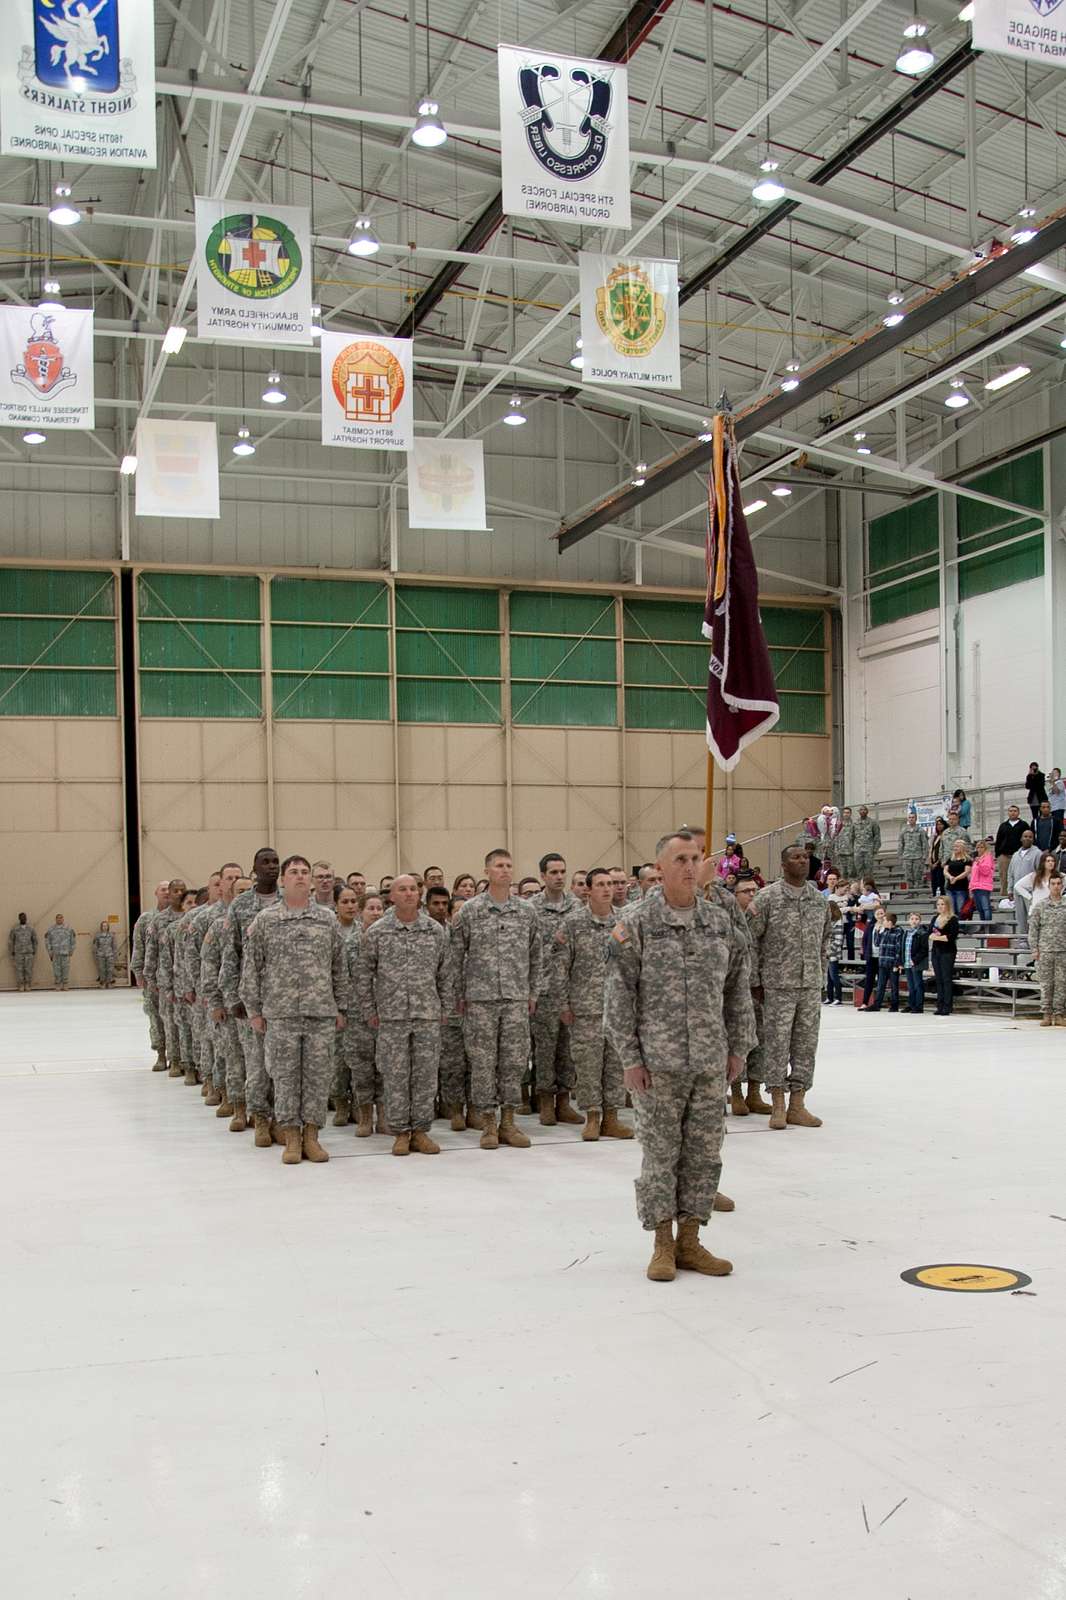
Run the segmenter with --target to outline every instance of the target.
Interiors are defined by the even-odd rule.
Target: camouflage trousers
[[[916,853],[908,853],[901,856],[900,861],[901,870],[906,883],[912,887],[921,887],[924,881],[925,867],[925,855],[923,851]]]
[[[203,1002],[198,997],[191,1007],[191,1022],[193,1038],[193,1064],[203,1082],[214,1082],[214,1043],[215,1039],[214,1026],[208,1016]]]
[[[637,1135],[642,1149],[641,1172],[635,1183],[637,1212],[644,1229],[653,1230],[661,1223],[677,1217],[693,1217],[705,1224],[710,1218],[721,1175],[721,1149],[724,1133],[725,1068],[710,1072],[685,1067],[678,1071],[655,1072],[649,1093],[634,1096]]]
[[[767,989],[764,994],[763,1021],[764,1081],[769,1089],[809,1090],[813,1083],[821,1015],[821,990],[783,989]]]
[[[569,1029],[569,1041],[576,1077],[577,1101],[582,1110],[618,1110],[626,1104],[621,1061],[604,1032],[602,1012],[590,1015],[576,1015]]]
[[[382,1102],[383,1096],[381,1077],[375,1066],[376,1040],[373,1030],[350,1014],[347,1027],[340,1036],[345,1064],[350,1075],[350,1090],[355,1106]],[[335,1075],[333,1094],[337,1092]]]
[[[232,1102],[235,1095],[238,1101],[244,1101],[244,1062],[236,1021],[228,1017],[217,1024],[209,1018],[207,1023],[214,1031],[214,1067],[213,1082],[215,1087],[222,1092],[227,1101]]]
[[[442,1106],[448,1111],[453,1107],[471,1103],[470,1074],[465,1051],[462,1018],[450,1017],[442,1028],[439,1073],[439,1089]]]
[[[69,980],[70,956],[65,954],[52,956],[51,961],[54,977],[54,986],[59,987],[66,986]]]
[[[857,850],[853,859],[853,871],[852,876],[862,880],[868,877],[872,878],[874,873],[874,853],[870,850]]]
[[[537,1094],[560,1094],[572,1090],[576,1080],[575,1066],[571,1054],[569,1031],[560,1019],[558,1006],[550,996],[542,995],[530,1023],[533,1053],[535,1090]]]
[[[161,1020],[165,1036],[167,1057],[170,1065],[184,1064],[181,1052],[181,1045],[173,999],[157,990],[157,1001]]]
[[[516,1110],[521,1100],[521,1081],[529,1056],[529,1011],[527,1001],[466,1001],[463,1023],[464,1043],[471,1074],[471,1099],[476,1109],[484,1113],[493,1112],[497,1106]]]
[[[243,1078],[237,1098],[245,1102],[249,1115],[276,1115],[274,1108],[276,1094],[272,1087],[271,1075],[265,1058],[264,1036],[253,1029],[249,1020],[242,1018],[237,1020],[237,1031],[243,1063]],[[328,1077],[325,1094],[328,1099]],[[234,1097],[230,1094],[231,1103]]]
[[[764,1080],[764,1054],[762,1041],[764,1028],[762,1002],[752,993],[752,1001],[755,1017],[757,1036],[759,1042],[749,1054],[747,1058],[744,1076],[750,1086],[758,1087]]]
[[[96,957],[96,963],[99,981],[101,985],[109,986],[114,982],[115,968],[114,956],[108,955]]]
[[[325,1123],[330,1084],[333,1072],[333,1050],[336,1018],[293,1017],[268,1020],[265,1038],[265,1063],[274,1091],[274,1115],[279,1127],[296,1127],[308,1124],[320,1129]],[[249,1110],[253,1104],[249,1093]]]
[[[142,1009],[148,1020],[151,1048],[158,1052],[166,1052],[166,1041],[161,1014],[159,1010],[157,995],[146,987],[141,990],[142,998]]]
[[[1059,1017],[1066,1016],[1066,953],[1049,952],[1041,956],[1037,964],[1037,973],[1041,986],[1042,1010],[1044,1014],[1052,1014]]]
[[[854,854],[831,850],[830,859],[841,880],[851,880],[855,875],[855,859]]]
[[[441,1023],[428,1020],[395,1021],[382,1020],[377,1030],[376,1063],[383,1081],[385,1111],[388,1127],[394,1133],[429,1129],[434,1117],[441,1046]]]
[[[180,1045],[180,1060],[186,1068],[195,1068],[198,1054],[193,1034],[193,1007],[180,996],[176,996],[174,1004],[175,1019]]]
[[[16,981],[17,988],[27,987],[31,985],[34,958],[32,954],[21,955],[17,953],[14,958]]]

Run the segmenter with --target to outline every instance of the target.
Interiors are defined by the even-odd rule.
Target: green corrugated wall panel
[[[615,606],[611,596],[591,596],[543,591],[516,591],[510,595],[509,612],[511,634],[527,633],[614,636]]]
[[[959,597],[961,601],[1042,576],[1045,570],[1043,531],[1034,538],[1024,539],[1016,545],[958,564]]]
[[[571,638],[511,636],[511,680],[530,679],[541,681],[552,678],[562,681],[594,681],[613,684],[616,678],[615,641],[582,640]]]
[[[637,729],[658,729],[678,731],[704,729],[706,725],[706,696],[687,689],[639,688],[627,688],[625,692],[626,727]]]
[[[626,600],[623,606],[623,625],[625,638],[633,640],[651,639],[689,642],[700,639],[703,619],[703,607],[699,602]]]
[[[278,720],[311,719],[385,721],[389,720],[389,683],[387,678],[329,676],[328,672],[307,677],[296,674],[274,673],[273,678],[274,713]]]
[[[660,685],[666,687],[680,687],[685,684],[706,688],[709,658],[709,646],[706,641],[700,640],[693,645],[672,644],[626,643],[625,648],[625,680],[630,685]]]
[[[927,577],[897,584],[869,595],[869,626],[876,627],[935,608],[939,605],[939,575],[933,572]]]
[[[784,608],[770,607],[761,609],[760,614],[766,641],[769,646],[786,646],[824,649],[824,612],[799,608]]]
[[[1042,534],[1043,525],[1040,519],[1027,517],[1014,520],[1005,519],[991,524],[988,530],[959,539],[959,555],[968,555],[996,545],[1000,545],[1009,540],[1022,540],[1026,534],[1038,533]]]
[[[354,628],[285,624],[272,628],[272,652],[274,669],[282,671],[311,672],[389,672],[388,633],[384,628]]]
[[[115,662],[115,631],[113,619],[90,620],[85,619],[64,623],[58,618],[0,618],[0,662],[6,665],[37,666],[113,666]]]
[[[445,587],[437,588],[417,588],[398,586],[396,592],[396,628],[434,628],[499,632],[499,599],[496,591]]]
[[[823,651],[793,650],[774,648],[770,652],[775,681],[779,692],[808,690],[823,693],[825,689],[825,659]]]
[[[780,693],[779,697],[780,705],[780,718],[773,732],[784,733],[826,734],[826,704],[824,695]]]
[[[51,615],[59,617],[112,617],[114,613],[114,582],[111,573],[87,571],[7,568],[0,570],[0,613]]]
[[[498,635],[447,633],[436,635],[426,632],[398,632],[396,639],[397,672],[402,676],[455,677],[497,677],[500,672],[500,641]]]
[[[925,555],[935,555],[938,549],[939,533],[938,496],[932,495],[911,503],[871,520],[868,527],[868,574],[873,575],[889,571],[901,563]],[[892,571],[893,576],[901,575]]]
[[[260,587],[258,578],[226,575],[149,572],[140,574],[138,582],[138,614],[145,618],[168,618],[223,619],[256,621],[260,616]]]
[[[388,626],[388,598],[386,586],[382,584],[356,581],[275,577],[271,583],[271,614],[274,621],[358,623]]]
[[[518,725],[611,727],[617,725],[617,699],[614,685],[579,686],[551,683],[540,685],[514,682],[512,686],[512,719]]]
[[[1033,451],[1014,460],[963,480],[966,487],[1036,510],[1044,509],[1044,483],[1043,460],[1041,451]],[[960,497],[958,501],[958,530],[960,538],[969,533],[981,531],[995,522],[1001,523],[1011,513]]]
[[[201,622],[163,622],[145,621],[140,624],[139,633],[140,661],[142,668],[181,668],[225,670],[255,670],[261,665],[259,626],[254,625]]]
[[[253,673],[232,675],[210,672],[155,672],[142,670],[140,677],[141,714],[145,717],[218,718],[255,718],[261,715],[261,678]]]
[[[1,670],[0,675],[0,717],[116,717],[116,682],[114,671],[85,672],[62,670]]]
[[[437,681],[430,679],[399,680],[397,687],[398,717],[400,722],[437,723],[497,723],[501,721],[500,684],[491,682],[471,683],[465,680]]]

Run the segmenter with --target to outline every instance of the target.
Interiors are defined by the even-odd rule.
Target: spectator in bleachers
[[[751,865],[746,857],[742,856],[739,870],[737,876],[739,881],[749,879],[755,883],[758,889],[766,886],[766,881],[761,874],[758,868]]]
[[[855,959],[855,937],[862,886],[858,880],[853,880],[847,888],[844,898],[844,939],[849,961]]]
[[[982,922],[991,922],[991,898],[995,873],[995,859],[992,852],[992,842],[989,838],[978,841],[974,860],[971,867],[969,882],[970,892],[974,901],[976,915]]]
[[[965,844],[960,839],[954,843],[951,855],[945,865],[945,876],[947,892],[956,916],[961,916],[964,903],[969,897],[970,860]]]
[[[1060,834],[1057,844],[1056,855],[1058,868],[1060,872],[1066,871],[1066,827]]]
[[[946,819],[938,816],[935,820],[933,834],[930,844],[928,860],[931,887],[935,895],[944,893],[945,881],[943,851],[943,837],[947,827]]]
[[[915,911],[910,913],[908,920],[908,929],[905,936],[903,965],[907,980],[908,996],[908,1011],[914,1015],[924,1012],[924,973],[929,957],[929,932],[922,923],[920,913]]]
[[[1060,835],[1066,827],[1066,784],[1058,767],[1053,767],[1049,772],[1046,785],[1054,826],[1054,840],[1057,847]]]
[[[859,906],[870,909],[880,906],[881,898],[875,881],[868,877],[863,879],[859,899]]]
[[[1037,847],[1042,851],[1047,851],[1053,848],[1057,841],[1062,827],[1056,827],[1055,820],[1052,815],[1049,801],[1043,801],[1040,806],[1039,812],[1035,820],[1033,830]]]
[[[960,826],[969,831],[972,818],[972,806],[963,789],[955,790],[952,797],[954,807],[958,809]]]
[[[827,980],[825,1004],[841,1006],[843,989],[840,967],[843,958],[845,930],[843,912],[837,900],[831,897],[829,903],[832,920],[828,958]]]
[[[742,860],[737,844],[737,840],[735,834],[727,834],[725,851],[717,866],[717,875],[723,880],[731,872],[735,875],[740,871]]]
[[[937,898],[937,913],[929,926],[929,939],[937,996],[936,1015],[947,1016],[951,1014],[953,1002],[953,979],[959,930],[959,922],[952,909],[950,900],[944,895]]]
[[[1035,845],[1034,835],[1031,828],[1026,827],[1022,835],[1021,847],[1012,856],[1008,873],[1008,894],[1014,903],[1016,924],[1019,935],[1024,935],[1027,929],[1028,907],[1023,897],[1017,894],[1016,887],[1019,880],[1034,872],[1039,864],[1042,855]]]
[[[1022,836],[1027,827],[1020,815],[1020,809],[1016,804],[1008,807],[1008,817],[999,826],[995,839],[995,853],[999,877],[1000,897],[1008,895],[1008,875],[1011,859],[1021,846]]]
[[[863,1002],[859,1009],[869,1009],[876,986],[880,948],[885,922],[885,910],[879,903],[874,907],[872,919],[868,913],[863,936],[861,953],[864,964]]]
[[[878,953],[878,970],[876,994],[873,1005],[866,1009],[877,1011],[881,1009],[886,989],[890,991],[890,1010],[897,1013],[899,1009],[899,979],[903,964],[904,942],[903,931],[898,927],[896,914],[888,910],[885,916]]]
[[[808,881],[816,883],[822,864],[821,860],[816,853],[815,841],[807,840],[803,846],[807,855]]]
[[[1040,769],[1038,762],[1034,761],[1029,764],[1028,772],[1025,779],[1025,786],[1027,794],[1027,800],[1034,822],[1039,814],[1040,806],[1042,802],[1048,799],[1045,775]]]
[[[968,829],[963,826],[956,802],[953,800],[949,811],[947,825],[942,836],[941,854],[945,867],[953,852],[955,843],[960,840],[967,848],[968,855],[973,845]]]
[[[1018,930],[1024,935],[1028,930],[1028,919],[1034,909],[1049,897],[1048,879],[1053,872],[1057,871],[1057,857],[1053,852],[1041,853],[1037,866],[1031,872],[1015,881],[1015,897],[1016,919],[1020,908],[1024,914],[1024,919]]]

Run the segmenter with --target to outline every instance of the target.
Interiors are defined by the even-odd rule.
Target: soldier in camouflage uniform
[[[570,1031],[570,1045],[576,1070],[578,1103],[586,1115],[581,1139],[592,1142],[603,1136],[630,1140],[634,1132],[617,1114],[626,1102],[621,1062],[604,1029],[603,1004],[607,954],[611,934],[620,913],[613,907],[610,872],[602,867],[588,872],[586,906],[561,920],[553,941],[555,948],[551,953],[560,970],[560,1014]]]
[[[393,907],[372,925],[362,942],[354,1008],[376,1034],[376,1062],[383,1079],[387,1122],[394,1136],[393,1155],[404,1156],[412,1152],[430,1155],[440,1153],[440,1146],[429,1136],[437,1092],[442,1022],[451,1006],[449,941],[441,925],[420,908],[418,883],[411,874],[396,876],[389,892]]]
[[[966,853],[968,857],[973,855],[973,845],[969,831],[960,824],[957,806],[949,812],[947,827],[940,836],[941,860],[945,865],[951,859],[956,841],[962,841],[966,847]]]
[[[199,1082],[197,1065],[198,1047],[194,1037],[192,1007],[185,997],[187,984],[185,944],[192,918],[206,902],[207,888],[188,892],[184,900],[181,915],[165,934],[160,954],[160,971],[167,974],[167,951],[169,946],[169,981],[173,990],[175,1021],[180,1045],[185,1085],[196,1086]]]
[[[227,911],[242,871],[237,863],[228,863],[208,880],[208,901],[199,908],[192,919],[184,947],[184,996],[192,1011],[194,1047],[198,1052],[196,1063],[206,1105],[217,1110],[224,1098],[224,1064],[220,1076],[215,1048],[220,1049],[218,1029],[203,990],[204,945],[209,931]],[[216,962],[213,972],[217,983],[218,966]]]
[[[805,1095],[813,1081],[832,922],[829,904],[807,879],[807,856],[802,846],[791,846],[782,852],[782,877],[757,893],[750,925],[754,941],[757,993],[763,1004],[763,1039],[765,1080],[770,1089],[773,1106],[768,1126],[777,1131],[789,1124],[817,1128],[822,1122],[805,1109]],[[786,1087],[790,1091],[787,1113],[785,1105]]]
[[[109,922],[105,919],[100,924],[98,932],[93,936],[92,943],[93,955],[98,974],[98,987],[113,987],[115,982],[116,943]]]
[[[32,969],[38,946],[38,941],[35,929],[28,922],[26,912],[19,912],[17,921],[10,931],[8,941],[9,954],[15,965],[16,987],[18,992],[28,992],[32,986]]]
[[[76,944],[75,930],[65,923],[63,915],[57,913],[54,924],[46,931],[44,942],[53,968],[55,990],[66,990],[68,986],[70,960]]]
[[[337,1127],[347,1126],[351,1119],[352,1101],[352,1082],[351,1069],[345,1047],[345,1042],[354,1022],[354,1005],[346,1028],[334,1036],[334,1073],[330,1094],[335,1111],[333,1125]],[[346,947],[358,938],[361,930],[358,915],[358,893],[346,885],[337,896],[333,907]],[[354,996],[354,986],[351,991]]]
[[[284,1164],[330,1159],[317,1138],[327,1116],[329,1089],[333,1074],[333,1035],[344,1026],[350,997],[346,945],[334,912],[311,901],[311,865],[303,856],[289,856],[281,871],[283,902],[258,913],[247,930],[239,993],[252,1029],[265,1043],[266,1069],[273,1084],[277,1123],[285,1141]]]
[[[844,806],[841,815],[841,826],[833,845],[833,860],[841,880],[851,880],[856,873],[855,858],[854,823],[851,807]]]
[[[183,1076],[184,1070],[180,1060],[180,1045],[178,1040],[172,1003],[168,1003],[167,995],[160,981],[161,942],[167,929],[180,915],[186,886],[183,880],[173,879],[167,884],[167,903],[147,924],[145,936],[143,974],[146,987],[151,993],[157,1007],[164,1033],[168,1076],[174,1077]]]
[[[221,988],[221,965],[224,948],[226,924],[234,901],[251,884],[242,876],[234,878],[234,868],[225,868],[222,874],[222,895],[204,933],[197,990],[214,1033],[213,1089],[208,1097],[218,1119],[235,1119],[237,1114],[231,1097],[231,1092],[241,1099],[243,1124],[244,1061],[236,1020],[227,1010]],[[257,1141],[262,1142],[257,1132]]]
[[[604,1004],[606,1031],[625,1069],[625,1083],[635,1099],[643,1168],[636,1184],[637,1213],[644,1228],[655,1232],[655,1249],[647,1271],[653,1281],[672,1281],[678,1267],[716,1276],[729,1274],[732,1264],[711,1254],[699,1243],[699,1227],[709,1222],[720,1175],[726,1083],[739,1075],[755,1042],[748,954],[742,934],[723,907],[696,894],[703,847],[687,829],[660,839],[656,853],[664,888],[625,909],[610,936]]]
[[[142,992],[142,1009],[149,1022],[151,1048],[156,1052],[156,1060],[152,1067],[152,1072],[163,1072],[167,1070],[165,1034],[156,998],[151,988],[144,980],[144,967],[147,935],[152,919],[168,905],[169,893],[169,881],[162,881],[155,886],[155,907],[142,912],[135,923],[131,943],[130,970],[136,985]]]
[[[183,1077],[186,1083],[196,1082],[191,1065],[191,1034],[185,1008],[176,986],[176,939],[186,917],[196,907],[196,890],[185,890],[175,916],[158,928],[157,939],[156,978],[168,1041],[169,1077]]]
[[[562,856],[551,851],[540,859],[539,868],[544,889],[531,897],[529,903],[537,915],[542,937],[542,965],[541,990],[531,1024],[535,1087],[541,1125],[552,1126],[558,1122],[581,1124],[585,1119],[570,1106],[570,1092],[576,1082],[568,1031],[561,1019],[560,993],[562,973],[556,936],[562,923],[579,908],[576,898],[566,890],[566,863]]]
[[[925,833],[918,824],[917,812],[910,810],[904,825],[899,831],[898,854],[905,881],[910,888],[922,887],[929,846]]]
[[[375,1105],[377,1109],[377,1131],[380,1135],[388,1131],[383,1102],[383,1086],[375,1064],[376,1040],[373,1032],[359,1015],[357,1007],[352,1007],[343,1036],[345,1047],[345,1061],[350,1071],[353,1100],[357,1115],[355,1133],[357,1137],[368,1137],[374,1133]],[[356,933],[346,941],[346,946],[351,994],[357,994],[363,941],[370,927],[385,911],[385,901],[376,892],[362,896],[362,908],[356,924]]]
[[[480,1129],[481,1122],[470,1099],[469,1070],[464,1046],[462,1018],[455,1007],[454,986],[452,992],[452,1006],[442,1026],[439,1078],[439,1096],[443,1114],[449,1117],[452,1130],[458,1132],[467,1128]],[[427,891],[425,903],[428,914],[440,923],[448,939],[450,961],[452,947],[451,898],[447,891],[437,892],[435,886]]]
[[[731,1086],[731,1110],[734,1115],[742,1116],[752,1114],[771,1115],[773,1105],[761,1097],[760,1085],[764,1077],[762,1040],[763,1036],[763,1015],[760,991],[753,989],[752,997],[758,1043],[747,1058],[744,1075],[747,1082],[747,1097],[742,1096],[739,1080]],[[738,881],[734,897],[737,905],[742,914],[745,934],[749,942],[753,981],[755,977],[755,958],[754,941],[750,926],[758,887],[752,878]]]
[[[521,1080],[529,1055],[529,1019],[535,1011],[541,984],[543,958],[539,921],[528,902],[510,896],[513,866],[509,852],[500,849],[490,852],[485,863],[489,889],[464,904],[453,922],[456,994],[464,1020],[464,1038],[471,1071],[471,1094],[483,1121],[482,1149],[497,1149],[500,1142],[513,1147],[527,1147],[530,1141],[515,1128],[514,1117],[521,1095]],[[502,1112],[498,1130],[496,1120],[497,1104]]]
[[[1029,920],[1028,937],[1041,985],[1042,1001],[1042,1026],[1066,1026],[1066,901],[1063,897],[1063,877],[1055,870],[1048,878],[1049,898],[1038,904]]]
[[[859,807],[859,817],[853,824],[854,874],[861,879],[873,876],[876,858],[881,848],[881,832],[879,824],[870,817],[867,806],[863,805]]]
[[[272,1141],[269,1134],[273,1095],[266,1066],[262,1032],[251,1027],[240,992],[245,931],[260,911],[278,903],[281,898],[277,883],[280,866],[276,849],[262,846],[256,853],[253,864],[254,886],[236,897],[222,926],[222,951],[220,971],[220,985],[226,1012],[236,1020],[240,1051],[240,1061],[230,1059],[234,1077],[227,1076],[227,1096],[234,1108],[230,1131],[245,1131],[249,1118],[256,1119],[257,1144],[268,1148]]]

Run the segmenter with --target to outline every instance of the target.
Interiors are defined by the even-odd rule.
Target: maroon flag
[[[750,537],[743,512],[736,447],[732,429],[721,415],[715,417],[707,544],[707,598],[702,632],[711,643],[707,701],[707,744],[718,765],[727,772],[736,766],[744,749],[773,728],[781,715],[773,671],[758,608],[758,581]]]

